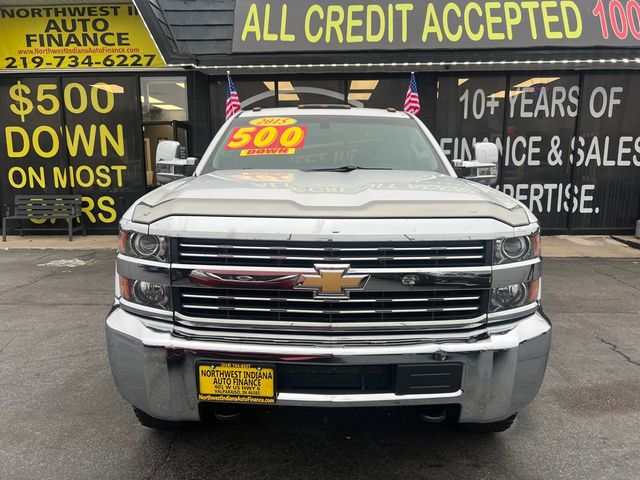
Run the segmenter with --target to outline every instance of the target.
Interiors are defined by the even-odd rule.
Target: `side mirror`
[[[158,184],[162,185],[178,179],[193,175],[197,162],[197,158],[191,157],[186,157],[186,152],[179,142],[165,140],[158,143],[156,154],[156,176]]]
[[[474,161],[468,161],[454,160],[453,165],[459,177],[478,182],[486,185],[493,186],[497,185],[498,175],[499,152],[496,144],[488,142],[479,142],[474,144]]]

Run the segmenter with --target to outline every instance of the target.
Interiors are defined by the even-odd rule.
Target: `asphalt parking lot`
[[[162,479],[166,478],[213,479],[384,479],[388,478],[417,479],[636,479],[640,467],[640,259],[547,259],[544,269],[544,306],[554,323],[553,351],[543,388],[534,403],[521,413],[512,431],[492,436],[477,436],[419,422],[412,412],[376,410],[259,409],[233,422],[206,424],[182,431],[156,432],[139,426],[129,406],[120,398],[112,382],[106,355],[103,320],[113,298],[113,254],[107,251],[0,250],[0,479]]]

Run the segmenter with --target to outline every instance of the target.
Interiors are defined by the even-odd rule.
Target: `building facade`
[[[524,202],[540,219],[544,233],[632,233],[640,213],[640,94],[640,3],[633,1],[464,2],[444,1],[422,2],[361,2],[230,0],[137,0],[133,3],[49,2],[0,2],[0,31],[12,33],[0,47],[0,131],[0,186],[5,204],[21,193],[80,193],[84,196],[86,222],[92,232],[114,232],[118,218],[133,200],[154,186],[154,150],[160,139],[177,139],[186,146],[190,156],[200,157],[217,129],[224,123],[227,70],[232,74],[243,108],[348,103],[355,107],[402,108],[411,71],[415,70],[422,107],[421,118],[433,132],[450,159],[470,159],[474,141],[496,141],[502,154],[499,189]],[[45,222],[43,229],[56,227]]]

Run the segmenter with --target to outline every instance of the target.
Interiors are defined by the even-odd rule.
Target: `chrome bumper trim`
[[[398,395],[391,393],[369,394],[337,394],[331,395],[291,393],[283,392],[278,395],[277,401],[278,405],[287,406],[306,406],[325,407],[329,406],[342,407],[346,406],[353,407],[388,406],[396,405],[400,406],[417,405],[421,405],[431,400],[441,401],[444,399],[452,399],[452,403],[456,403],[454,400],[462,395],[462,389],[452,393],[432,394]]]
[[[173,329],[174,333],[188,339],[216,340],[224,342],[283,345],[317,346],[322,345],[335,345],[339,346],[358,345],[382,345],[387,346],[395,344],[418,344],[428,342],[471,342],[487,335],[487,327],[484,319],[480,322],[465,329],[453,330],[449,329],[445,332],[435,333],[427,331],[404,333],[400,330],[384,331],[384,330],[360,332],[356,331],[334,332],[334,335],[325,331],[309,330],[302,332],[298,329],[292,332],[281,329],[281,330],[270,329],[269,334],[259,330],[253,332],[246,328],[235,330],[228,327],[219,329],[209,328],[205,330],[192,328],[177,323]],[[336,336],[335,333],[343,333]]]
[[[286,330],[309,331],[361,331],[366,330],[370,333],[374,333],[379,330],[388,330],[395,329],[395,333],[402,333],[403,329],[420,328],[433,330],[447,328],[445,329],[467,328],[484,324],[486,320],[486,314],[479,315],[468,319],[455,320],[397,321],[373,322],[332,322],[288,321],[252,320],[197,317],[189,316],[179,313],[175,313],[176,321],[186,326],[210,328],[255,329],[268,329],[273,331]]]
[[[520,307],[499,312],[488,313],[488,323],[489,325],[510,320],[521,318],[525,316],[533,314],[539,307],[539,301],[534,302],[534,303]]]
[[[542,262],[540,256],[531,260],[520,262],[498,265],[493,265],[493,273],[491,285],[494,288],[521,283],[527,283],[535,280],[541,277],[542,273]]]
[[[116,306],[108,316],[106,323],[109,359],[116,385],[126,401],[156,417],[171,420],[199,420],[199,414],[196,390],[195,363],[203,359],[242,359],[246,361],[277,363],[295,362],[350,365],[378,365],[421,364],[434,362],[434,354],[445,355],[448,361],[463,363],[462,391],[454,397],[451,393],[416,397],[390,393],[370,395],[323,395],[280,392],[276,405],[324,406],[372,406],[458,404],[461,408],[461,422],[490,422],[506,418],[530,402],[537,393],[543,378],[550,346],[551,327],[543,315],[538,312],[514,324],[510,330],[471,342],[450,341],[395,345],[303,345],[240,343],[209,340],[194,340],[178,337],[169,332],[156,329],[141,318]]]

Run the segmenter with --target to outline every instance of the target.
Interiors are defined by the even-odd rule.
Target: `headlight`
[[[121,230],[119,233],[119,252],[125,255],[137,258],[162,261],[168,261],[168,255],[169,251],[167,238],[162,236],[157,236],[136,232]]]
[[[529,236],[524,236],[508,238],[496,240],[494,251],[494,264],[500,264],[517,262],[529,260],[540,256],[540,236],[538,232]]]
[[[511,285],[492,289],[491,293],[489,313],[513,309],[529,305],[535,302],[539,299],[539,293],[540,281],[539,279],[532,282],[519,284],[515,284]]]
[[[120,276],[119,279],[120,293],[122,298],[133,303],[149,307],[167,310],[171,310],[171,299],[169,286],[162,285],[149,282],[142,280],[134,280]]]

